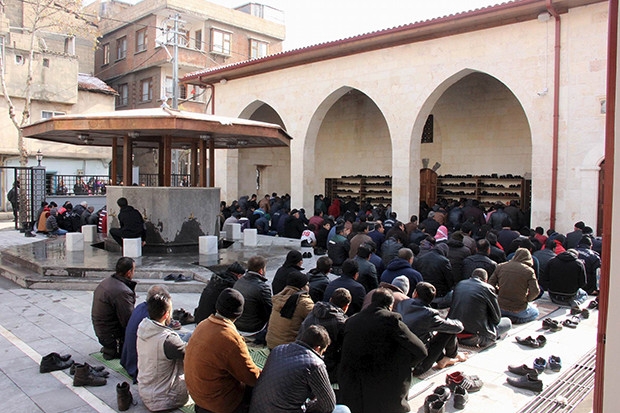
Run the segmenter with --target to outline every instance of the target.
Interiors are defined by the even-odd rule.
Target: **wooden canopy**
[[[56,116],[21,128],[25,137],[70,144],[112,147],[112,171],[116,171],[117,150],[122,146],[123,162],[123,181],[125,185],[132,185],[132,157],[134,148],[159,148],[159,178],[160,186],[171,186],[171,149],[191,149],[193,186],[207,187],[206,169],[207,165],[207,151],[209,151],[208,161],[210,174],[209,186],[214,186],[214,150],[285,146],[289,146],[291,138],[279,125],[236,118],[230,118],[162,108],[86,114]]]

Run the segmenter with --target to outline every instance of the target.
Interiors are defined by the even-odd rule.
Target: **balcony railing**
[[[106,186],[110,184],[110,180],[109,176],[91,175],[47,175],[46,180],[46,195],[106,195]],[[144,186],[159,186],[158,174],[139,174],[139,181],[135,185]],[[171,178],[172,186],[188,186],[191,181],[191,175],[185,174],[172,174]],[[118,185],[123,181],[119,175],[116,181]]]

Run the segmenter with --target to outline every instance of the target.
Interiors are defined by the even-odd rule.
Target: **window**
[[[195,46],[194,46],[196,50],[203,50],[202,41],[202,30],[198,30],[196,31],[195,32],[195,37],[194,42],[195,40]]]
[[[126,84],[119,84],[117,88],[118,95],[117,98],[117,106],[124,106],[128,105],[128,85]]]
[[[231,49],[231,33],[230,33],[215,29],[212,29],[211,44],[211,51],[215,53],[230,55]]]
[[[165,93],[164,93],[166,97],[171,98],[173,97],[173,81],[172,77],[166,77],[165,82]]]
[[[102,48],[103,52],[103,61],[102,65],[106,65],[110,63],[110,44],[108,43],[104,44],[103,44]]]
[[[152,82],[152,78],[147,78],[149,79],[145,79],[141,80],[141,101],[143,102],[147,102],[152,100],[152,89],[153,85]]]
[[[433,114],[429,115],[424,126],[421,139],[421,143],[433,143]]]
[[[268,44],[265,42],[259,40],[251,39],[250,42],[250,58],[260,58],[266,56],[268,53]]]
[[[41,114],[41,118],[44,119],[49,119],[55,116],[65,115],[65,112],[47,111],[42,111]]]
[[[49,58],[43,58],[42,63],[43,67],[49,68],[50,66],[50,62]]]
[[[15,63],[18,65],[23,65],[24,63],[24,59],[23,55],[18,55],[20,54],[16,55],[15,56]]]
[[[126,36],[124,36],[116,40],[117,54],[116,59],[119,60],[124,59],[126,58],[127,48],[127,40]]]
[[[135,47],[136,53],[138,52],[145,51],[147,48],[147,33],[146,28],[143,28],[143,29],[136,31],[136,43]]]
[[[179,29],[178,40],[179,47],[180,46],[185,47],[189,47],[189,30]]]

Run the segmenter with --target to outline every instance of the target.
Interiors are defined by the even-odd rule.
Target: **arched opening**
[[[486,209],[499,202],[507,204],[516,200],[527,217],[523,225],[529,224],[532,153],[531,133],[528,121],[521,104],[509,88],[497,79],[487,74],[478,72],[464,73],[462,77],[448,80],[451,82],[439,96],[422,123],[421,132],[416,138],[420,144],[419,154],[423,168],[430,168],[438,172],[435,202],[447,205],[465,199],[476,199]]]
[[[238,149],[238,185],[239,195],[256,193],[259,197],[274,192],[281,194],[290,192],[290,147],[275,147],[267,148]],[[271,106],[263,102],[255,101],[243,110],[239,117],[246,119],[277,124],[286,129],[283,120]]]
[[[312,180],[307,183],[306,200],[313,194],[324,194],[329,198],[337,197],[346,202],[350,199],[358,205],[369,201],[372,205],[391,203],[392,147],[387,123],[382,112],[370,97],[357,89],[341,88],[328,97],[317,111],[313,119],[306,143],[305,154],[311,156],[313,169]],[[315,129],[316,139],[311,139]],[[320,116],[320,111],[324,111],[324,115]]]

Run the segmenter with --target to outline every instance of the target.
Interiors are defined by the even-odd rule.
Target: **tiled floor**
[[[76,361],[96,362],[88,355],[100,349],[90,323],[91,291],[26,290],[0,278],[0,390],[3,411],[26,412],[102,412],[115,411],[117,406],[115,388],[124,378],[113,371],[106,386],[91,388],[73,388],[68,372],[38,373],[39,358],[50,352],[71,353]],[[509,332],[509,336],[494,347],[476,354],[467,361],[438,373],[414,386],[409,394],[419,394],[410,400],[412,412],[422,412],[423,399],[438,385],[443,384],[446,373],[459,370],[471,375],[478,375],[485,383],[481,391],[471,395],[465,411],[476,412],[516,412],[536,396],[533,392],[513,388],[506,384],[508,364],[531,364],[536,357],[561,356],[564,370],[595,347],[598,312],[593,311],[590,318],[582,321],[576,329],[565,329],[554,333],[542,330],[540,321],[516,327]],[[536,350],[523,347],[515,342],[514,336],[535,336],[544,334],[549,342],[544,348]],[[174,293],[173,298],[175,308],[182,307],[191,312],[197,304],[199,293]],[[545,371],[541,376],[546,387],[556,379],[560,373]],[[132,392],[139,403],[129,411],[146,413],[146,408],[140,403],[136,388],[132,387]],[[563,321],[569,309],[562,308],[552,313],[550,317]],[[11,243],[4,231],[0,231],[0,248]],[[314,266],[315,258],[303,262],[307,271]],[[279,264],[275,262],[268,267],[271,278]],[[145,293],[139,293],[138,302],[144,301]],[[580,406],[581,412],[588,412],[587,404]],[[446,412],[456,411],[450,402]]]

